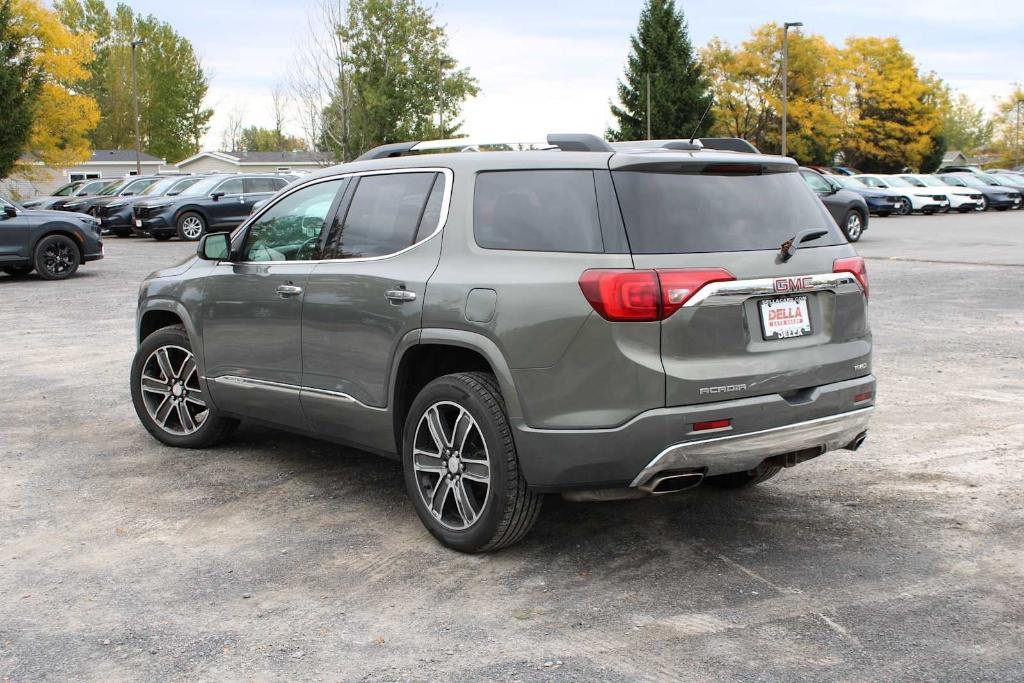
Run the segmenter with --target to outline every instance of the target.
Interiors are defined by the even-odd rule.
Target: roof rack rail
[[[592,134],[550,134],[546,137],[548,143],[557,147],[562,151],[573,152],[614,152],[614,150],[608,142],[602,138]]]
[[[748,141],[741,138],[701,138],[700,141],[705,148],[723,151],[728,151],[745,153],[760,154],[760,150]]]

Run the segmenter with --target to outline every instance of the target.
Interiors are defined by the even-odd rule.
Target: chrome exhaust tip
[[[654,476],[647,482],[637,488],[653,496],[681,492],[698,486],[704,478],[703,472],[688,472],[682,473],[659,475]]]

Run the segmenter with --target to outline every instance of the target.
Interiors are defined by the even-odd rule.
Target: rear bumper
[[[543,492],[640,486],[661,472],[673,470],[699,470],[709,476],[754,469],[767,458],[809,449],[830,450],[841,449],[855,441],[868,429],[876,381],[871,375],[819,387],[790,398],[777,394],[700,405],[657,409],[645,412],[616,429],[534,429],[517,420],[514,424],[514,437],[523,474],[530,487]],[[721,432],[693,432],[693,423],[730,418],[733,427]],[[871,391],[872,399],[854,404],[855,396]]]

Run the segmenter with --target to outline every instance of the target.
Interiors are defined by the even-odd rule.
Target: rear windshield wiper
[[[801,231],[791,239],[783,243],[780,248],[780,257],[782,262],[785,263],[791,258],[802,243],[818,239],[828,234],[828,231],[823,229],[806,229]]]

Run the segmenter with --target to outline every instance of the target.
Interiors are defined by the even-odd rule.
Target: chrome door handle
[[[415,292],[404,290],[390,290],[385,293],[386,298],[393,303],[397,304],[414,301],[416,298]]]
[[[284,284],[286,285],[281,285],[276,288],[276,292],[283,298],[291,297],[301,295],[303,291],[302,287],[290,284]]]

